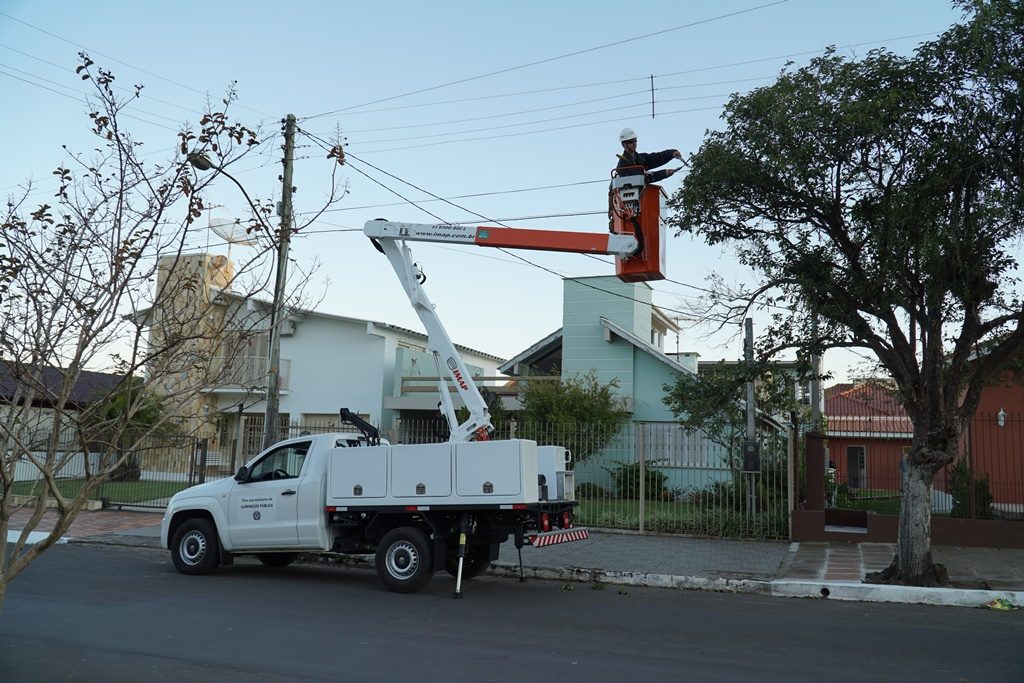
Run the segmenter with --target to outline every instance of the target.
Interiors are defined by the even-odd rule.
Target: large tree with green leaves
[[[974,413],[982,389],[1024,345],[1024,312],[1017,273],[1024,214],[1021,186],[1024,136],[1024,11],[1012,0],[961,0],[964,20],[905,58],[880,49],[853,61],[830,52],[805,67],[785,69],[774,84],[730,99],[724,114],[724,130],[708,133],[701,149],[690,158],[691,171],[673,200],[671,222],[679,232],[699,236],[711,244],[730,244],[756,281],[749,287],[722,291],[707,313],[719,315],[719,322],[742,317],[754,306],[772,306],[773,322],[760,340],[759,351],[764,358],[791,347],[814,353],[832,347],[867,348],[896,383],[914,427],[907,484],[904,488],[896,556],[882,578],[905,583],[927,583],[937,577],[931,556],[931,488],[935,474],[955,460],[965,421]]]

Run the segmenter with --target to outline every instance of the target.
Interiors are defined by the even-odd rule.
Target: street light
[[[287,264],[290,241],[290,229],[291,209],[290,192],[286,192],[282,205],[278,244],[275,284],[269,326],[270,342],[269,358],[267,374],[266,407],[264,417],[264,429],[263,448],[267,448],[277,440],[277,424],[279,420],[280,334],[278,327],[280,312],[282,308],[287,275]],[[204,154],[196,150],[187,155],[188,162],[199,171],[213,170],[229,178],[242,192],[258,219],[262,222],[258,211],[242,184],[220,167],[216,165]],[[291,165],[286,163],[285,173],[287,189],[291,186]],[[286,161],[290,159],[290,145],[286,151]]]

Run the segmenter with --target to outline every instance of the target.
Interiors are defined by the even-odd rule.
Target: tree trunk
[[[945,567],[933,563],[931,552],[931,496],[934,471],[932,464],[918,465],[908,464],[904,484],[899,522],[896,554],[891,565],[882,571],[869,575],[867,581],[873,583],[888,583],[921,586],[945,585],[948,581]]]

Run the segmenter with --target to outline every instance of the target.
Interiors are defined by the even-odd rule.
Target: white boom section
[[[469,442],[478,438],[487,439],[493,430],[488,408],[455,346],[449,337],[434,308],[421,285],[422,275],[413,261],[411,251],[403,240],[377,237],[376,241],[383,250],[399,278],[414,309],[425,327],[428,336],[427,349],[434,359],[439,379],[439,391],[443,410],[450,427],[450,442]],[[452,377],[458,391],[469,412],[469,417],[463,424],[458,423],[445,375]]]
[[[489,226],[474,226],[447,224],[417,224],[376,220],[365,223],[364,233],[375,240],[390,239],[507,248],[615,255],[621,257],[631,256],[639,250],[638,239],[631,234],[601,233],[585,233],[568,231],[542,230]]]
[[[640,244],[634,235],[607,233],[587,233],[546,230],[532,230],[506,227],[400,223],[379,219],[366,222],[363,230],[387,256],[428,334],[428,350],[434,358],[440,380],[439,391],[443,410],[451,428],[450,442],[465,442],[488,438],[493,429],[488,408],[455,347],[421,286],[422,276],[414,263],[406,241],[417,241],[564,252],[604,254],[626,257],[636,254]],[[464,423],[458,424],[445,376],[451,376],[470,414]]]

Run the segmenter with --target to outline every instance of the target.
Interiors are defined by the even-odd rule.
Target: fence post
[[[197,445],[199,452],[199,462],[198,483],[201,484],[205,483],[207,464],[208,442],[208,438],[202,438],[197,441]]]
[[[639,468],[639,525],[638,529],[642,534],[645,530],[645,517],[646,507],[645,503],[646,495],[646,468],[644,423],[634,423],[637,430],[637,440]]]
[[[234,474],[238,467],[238,461],[242,445],[244,416],[243,411],[244,407],[243,402],[239,402],[238,409],[236,417],[235,436],[232,446],[231,473]]]
[[[788,537],[791,541],[793,537],[793,512],[795,508],[795,446],[796,432],[791,426],[787,430],[787,507],[788,529]]]

